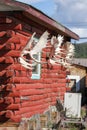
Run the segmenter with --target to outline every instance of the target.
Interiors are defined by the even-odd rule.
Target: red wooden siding
[[[32,23],[33,25],[25,23],[20,20],[19,21],[14,14],[12,18],[11,14],[8,15],[4,13],[5,14],[0,14],[0,19],[2,19],[0,22],[0,72],[0,121],[4,121],[10,119],[16,122],[20,122],[21,118],[26,117],[28,118],[35,114],[40,113],[42,113],[49,108],[49,106],[55,105],[56,101],[56,100],[60,95],[60,99],[64,100],[63,99],[64,92],[66,91],[66,69],[60,65],[56,66],[50,66],[50,68],[47,64],[43,64],[41,67],[41,78],[38,80],[33,80],[29,77],[31,77],[31,71],[26,69],[19,64],[18,59],[19,56],[22,49],[26,44],[34,30],[34,29],[38,31],[38,36],[42,32],[39,26],[39,30],[36,25],[34,28],[34,23]],[[46,59],[46,55],[42,53],[42,60],[45,61]],[[19,19],[23,16],[20,15]],[[45,28],[42,29],[45,30]],[[47,51],[49,50],[44,50]]]

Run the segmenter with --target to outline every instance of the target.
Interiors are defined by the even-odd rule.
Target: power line
[[[80,37],[80,39],[87,39],[87,37]]]
[[[63,24],[67,26],[73,26],[86,27],[87,26],[87,22],[70,22],[72,23],[68,22],[64,22]]]
[[[87,22],[62,22],[65,24],[87,24]]]

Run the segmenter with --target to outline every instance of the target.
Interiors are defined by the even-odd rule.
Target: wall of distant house
[[[86,69],[87,68],[76,65],[74,65],[73,68],[70,69],[70,73],[71,75],[75,75],[80,76],[80,85],[81,91],[86,85]]]

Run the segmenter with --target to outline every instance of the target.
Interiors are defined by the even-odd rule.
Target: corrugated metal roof
[[[12,0],[4,0],[0,1],[0,3],[1,7],[0,5],[0,11],[6,11],[7,8],[7,11],[20,10],[24,11],[31,15],[31,16],[36,18],[43,22],[51,27],[53,27],[56,32],[58,30],[63,33],[68,37],[78,40],[79,38],[79,36],[67,28],[51,18],[39,10],[27,4]]]
[[[74,58],[72,61],[72,63],[80,66],[87,67],[87,58]]]

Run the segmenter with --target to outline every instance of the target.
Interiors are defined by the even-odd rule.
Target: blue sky
[[[81,37],[87,37],[87,16],[86,18],[87,10],[87,0],[18,0],[16,1],[24,2],[33,6],[42,11],[49,16],[55,20],[59,22],[70,29],[71,30],[78,34]],[[81,40],[80,41],[76,41],[76,42],[80,42]],[[87,39],[85,39],[86,40],[87,42]]]
[[[32,3],[32,7],[33,6],[39,9],[40,10],[41,10],[46,14],[49,16],[52,16],[55,8],[55,5],[53,0],[44,0],[44,1],[36,3]]]
[[[54,0],[16,0],[18,1],[26,3],[31,5],[37,8],[49,16],[52,16],[55,11],[55,4]]]

